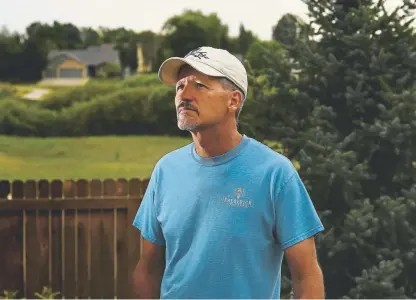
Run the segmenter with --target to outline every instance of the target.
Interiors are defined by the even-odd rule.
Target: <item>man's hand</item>
[[[286,249],[285,252],[286,259],[290,270],[295,299],[324,299],[325,295],[322,271],[318,263],[314,238],[309,238]]]
[[[165,265],[165,248],[154,244],[144,239],[143,250],[143,254],[138,263],[135,269],[133,278],[134,290],[137,297],[141,299],[160,299],[160,295],[161,281],[163,276]]]

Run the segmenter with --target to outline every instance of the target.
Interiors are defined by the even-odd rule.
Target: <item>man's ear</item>
[[[229,109],[233,111],[233,112],[237,111],[242,104],[243,100],[242,95],[240,91],[234,90],[236,91],[232,91],[231,96],[229,102]]]

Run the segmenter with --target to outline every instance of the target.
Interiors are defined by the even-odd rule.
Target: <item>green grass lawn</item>
[[[140,136],[118,137],[114,136],[102,137],[70,138],[28,138],[0,136],[0,180],[57,179],[85,179],[90,180],[94,178],[102,179],[109,178],[139,178],[144,179],[149,177],[156,162],[165,154],[189,143],[191,139],[185,138],[154,136]]]

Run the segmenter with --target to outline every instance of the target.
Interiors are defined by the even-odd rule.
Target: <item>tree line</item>
[[[97,28],[85,27],[80,28],[71,23],[63,23],[55,21],[51,24],[46,24],[39,22],[34,22],[28,25],[24,33],[12,33],[5,26],[0,32],[0,59],[2,63],[0,67],[0,81],[19,82],[32,82],[41,79],[42,73],[47,63],[47,55],[51,50],[82,49],[92,46],[110,43],[115,45],[120,54],[120,62],[123,68],[128,66],[132,70],[137,70],[137,44],[142,45],[143,53],[147,63],[151,64],[153,72],[157,70],[162,61],[171,55],[183,55],[201,45],[209,45],[226,49],[232,52],[244,56],[251,44],[259,39],[253,32],[247,29],[241,23],[238,36],[234,37],[229,35],[228,28],[215,13],[206,15],[199,11],[185,10],[182,14],[173,16],[164,23],[162,33],[157,33],[150,31],[136,31],[124,28],[111,28],[101,27]],[[287,15],[271,29],[271,36],[277,40],[290,41],[287,32],[294,31],[289,27],[295,25],[299,20],[292,15]]]

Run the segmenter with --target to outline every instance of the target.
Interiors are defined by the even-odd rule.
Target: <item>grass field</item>
[[[165,154],[190,142],[190,138],[184,138],[144,136],[118,137],[113,136],[103,137],[69,138],[27,138],[0,136],[0,180],[57,179],[81,179],[130,178],[136,177],[144,179],[149,177],[156,162]]]

